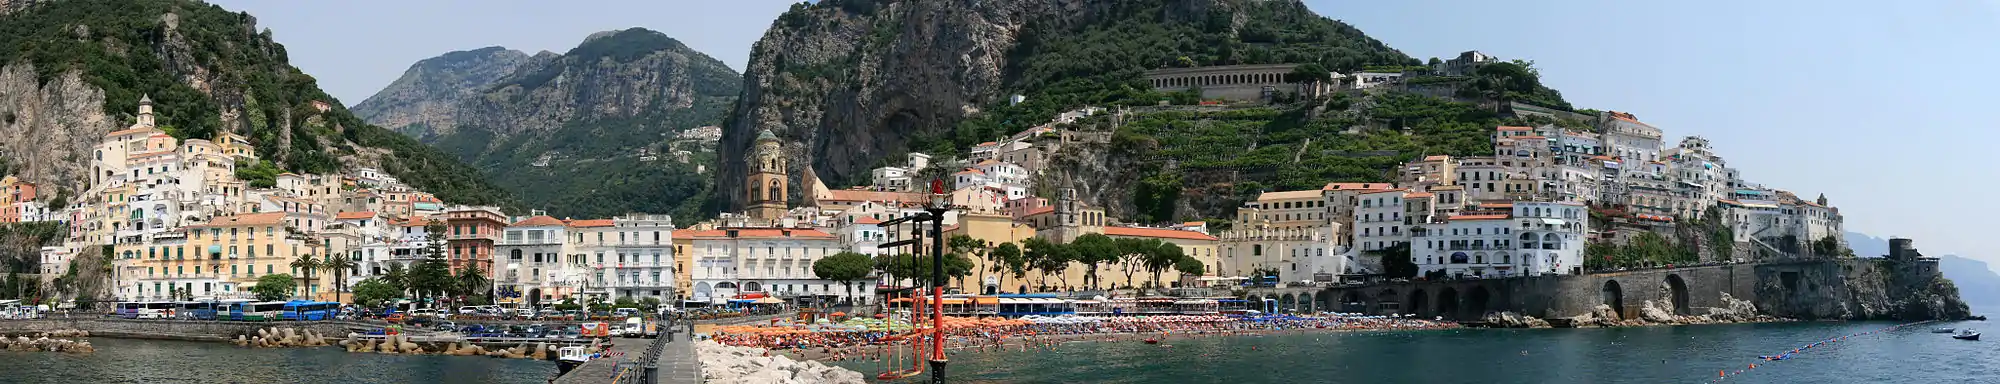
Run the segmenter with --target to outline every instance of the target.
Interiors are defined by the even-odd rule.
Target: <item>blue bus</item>
[[[133,302],[119,302],[114,305],[114,309],[113,316],[121,318],[132,319],[137,318],[138,310],[143,307],[143,303]]]
[[[333,318],[339,307],[339,303],[298,300],[285,303],[283,308],[282,319],[287,320],[328,320]]]
[[[218,303],[211,301],[184,301],[176,304],[176,317],[187,318],[202,320],[212,320],[216,319],[216,314],[215,305]]]

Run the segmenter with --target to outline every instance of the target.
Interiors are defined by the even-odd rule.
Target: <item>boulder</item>
[[[1640,311],[1640,318],[1647,322],[1669,324],[1678,322],[1677,316],[1675,316],[1670,308],[1666,308],[1664,303],[1660,303],[1650,300],[1645,300],[1641,306]]]

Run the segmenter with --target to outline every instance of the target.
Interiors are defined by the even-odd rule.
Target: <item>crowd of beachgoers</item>
[[[1033,316],[1011,319],[946,317],[947,348],[988,350],[1004,348],[1050,347],[1067,341],[1118,340],[1140,340],[1155,341],[1164,338],[1257,334],[1279,332],[1400,330],[1448,329],[1458,327],[1457,323],[1405,317],[1328,315],[1270,315],[1260,316],[1186,315],[1115,317],[1064,316],[1052,317]],[[821,322],[817,324],[788,324],[718,327],[707,337],[724,345],[761,348],[783,353],[792,352],[804,358],[836,361],[873,356],[893,348],[906,348],[917,338],[909,337],[911,325],[899,319],[856,319],[843,322]]]

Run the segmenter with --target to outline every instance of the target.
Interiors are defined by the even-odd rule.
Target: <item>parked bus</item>
[[[163,319],[168,317],[168,312],[176,308],[176,304],[172,302],[144,302],[136,309],[136,315],[131,318],[146,319]]]
[[[214,318],[218,320],[242,320],[235,315],[241,312],[242,307],[251,303],[253,300],[241,299],[229,299],[213,302],[212,309],[214,314]]]
[[[299,300],[284,303],[282,310],[282,320],[327,320],[333,318],[334,314],[338,309],[339,303],[308,301]]]
[[[119,302],[114,305],[114,310],[113,315],[120,318],[133,319],[137,317],[138,309],[144,306],[142,303],[134,302]]]
[[[257,302],[253,303],[244,303],[232,306],[229,319],[243,321],[268,321],[280,319],[285,309],[286,302]]]
[[[198,320],[212,320],[216,319],[215,302],[209,301],[189,301],[176,303],[176,317],[197,319]]]

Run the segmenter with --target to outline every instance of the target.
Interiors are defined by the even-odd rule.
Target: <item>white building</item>
[[[570,238],[568,223],[545,215],[538,215],[515,221],[506,227],[494,250],[493,279],[496,289],[507,296],[516,296],[523,303],[549,303],[571,298],[582,291],[589,269],[584,264],[582,256],[572,254],[567,246]]]
[[[681,233],[692,237],[694,291],[690,300],[720,303],[743,294],[759,293],[782,297],[815,296],[846,297],[846,285],[841,282],[819,279],[811,269],[814,262],[847,249],[836,236],[816,229],[792,228],[722,228],[713,230],[685,231]],[[855,282],[854,298],[872,296],[872,284]]]
[[[1514,202],[1508,211],[1454,216],[1441,223],[1426,224],[1412,236],[1412,252],[1422,274],[1441,270],[1448,276],[1512,276],[1580,273],[1585,237],[1589,227],[1587,210],[1582,204],[1574,202]]]
[[[646,214],[629,214],[606,220],[579,220],[571,222],[571,245],[574,252],[583,256],[593,270],[589,275],[590,281],[581,294],[602,297],[612,300],[624,297],[655,297],[667,302],[684,295],[675,291],[674,227],[668,215]]]
[[[1409,235],[1405,230],[1405,207],[1403,201],[1406,190],[1396,189],[1360,192],[1355,199],[1353,225],[1356,238],[1354,244],[1360,251],[1372,251],[1386,249],[1409,241]]]
[[[1663,144],[1663,133],[1660,129],[1638,121],[1633,114],[1614,111],[1605,112],[1608,118],[1600,119],[1605,125],[1603,143],[1611,149],[1607,154],[1630,163],[1659,160],[1659,152]]]

